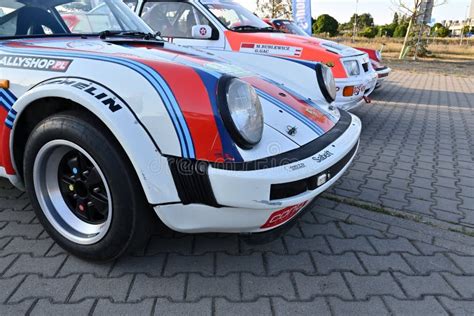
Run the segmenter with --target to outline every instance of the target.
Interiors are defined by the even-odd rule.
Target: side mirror
[[[192,37],[196,39],[211,39],[212,35],[212,29],[210,26],[206,25],[194,25],[192,28]]]

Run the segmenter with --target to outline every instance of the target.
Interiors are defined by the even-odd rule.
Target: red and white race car
[[[182,232],[217,232],[257,234],[272,232],[290,222],[316,197],[336,181],[348,167],[357,151],[362,124],[357,117],[330,105],[336,93],[334,79],[329,67],[313,62],[312,67],[269,56],[228,53],[229,62],[211,54],[177,46],[154,36],[151,29],[119,0],[0,0],[3,11],[0,22],[0,176],[8,179],[16,186],[27,191],[39,221],[58,244],[77,256],[95,260],[111,260],[143,242],[154,214],[171,229]],[[87,33],[72,31],[61,17],[90,13],[92,3],[102,5],[100,17],[88,18],[90,29]],[[284,75],[277,76],[275,68],[286,69]]]
[[[139,0],[135,10],[138,15],[157,32],[176,44],[211,50],[217,55],[225,57],[225,51],[233,51],[245,53],[273,56],[292,61],[296,64],[300,64],[314,67],[306,61],[321,62],[330,66],[336,79],[337,93],[335,105],[341,109],[350,110],[368,101],[368,96],[374,91],[378,76],[372,67],[367,54],[349,47],[341,45],[328,41],[321,41],[307,37],[303,37],[276,31],[262,20],[236,2],[225,0],[162,0],[158,1],[148,0]],[[284,69],[274,69],[281,74],[285,74]]]
[[[358,48],[356,49],[367,53],[370,59],[372,66],[377,73],[378,77],[376,88],[379,88],[382,84],[384,80],[388,77],[391,71],[389,67],[382,64],[382,51],[378,50],[363,48]],[[306,37],[311,37],[293,21],[285,19],[264,19],[265,22],[279,31],[290,34],[293,34]]]

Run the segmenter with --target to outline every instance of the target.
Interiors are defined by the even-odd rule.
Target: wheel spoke
[[[98,212],[105,216],[106,216],[108,209],[108,202],[106,197],[105,197],[101,194],[93,193],[95,194],[91,194],[90,199],[92,203],[95,207]]]
[[[74,180],[73,177],[66,176],[62,176],[61,178],[61,182],[67,186],[72,185],[76,182]]]
[[[102,180],[96,168],[94,167],[89,171],[87,179],[87,185],[89,189],[96,187],[97,185],[102,183]]]

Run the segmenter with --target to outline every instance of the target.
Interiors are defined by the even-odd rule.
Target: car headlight
[[[260,142],[263,134],[264,124],[263,112],[260,100],[254,88],[249,84],[237,78],[229,77],[224,77],[220,80],[218,93],[219,101],[219,111],[225,125],[231,136],[237,145],[244,149],[250,149]]]
[[[379,62],[383,61],[382,60],[382,52],[379,50],[376,51],[376,56]]]
[[[316,73],[319,86],[323,95],[328,102],[331,103],[335,101],[337,90],[334,76],[331,69],[325,65],[319,63],[316,66]]]
[[[355,60],[351,60],[353,61],[344,61],[344,65],[349,76],[356,76],[360,75],[360,70],[359,63]]]

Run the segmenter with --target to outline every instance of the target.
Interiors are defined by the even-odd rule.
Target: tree
[[[258,15],[267,18],[286,18],[291,19],[292,15],[292,0],[257,0],[256,5],[257,3],[257,11]]]
[[[409,18],[409,22],[404,41],[400,54],[399,58],[402,59],[408,50],[408,44],[414,40],[410,39],[415,32],[412,32],[412,28],[417,25],[418,18],[425,14],[423,7],[427,0],[392,0],[393,4],[397,6],[399,10],[407,14]],[[423,30],[426,27],[423,25],[418,25],[418,29],[416,33],[418,33],[418,40],[415,40],[415,52],[414,57],[416,60],[419,51],[426,51],[426,44],[421,42],[421,37]],[[433,0],[433,6],[438,6],[446,3],[448,0]],[[420,50],[420,45],[423,46]]]
[[[365,28],[374,26],[374,22],[373,18],[370,13],[365,13],[360,15],[354,14],[351,18],[348,24],[349,28],[353,27],[356,20],[357,20],[357,28],[360,29],[365,29]]]
[[[394,24],[398,25],[399,21],[399,14],[396,12],[395,11],[392,24]]]
[[[462,34],[467,35],[469,32],[470,34],[470,27],[469,25],[465,25],[462,30]]]
[[[326,14],[324,14],[318,17],[313,25],[313,31],[315,34],[328,33],[329,33],[330,36],[334,36],[338,34],[338,32],[339,24],[337,20],[331,16]]]

